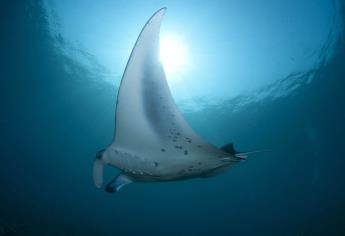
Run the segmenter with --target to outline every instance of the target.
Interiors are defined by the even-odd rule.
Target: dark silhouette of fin
[[[238,153],[239,153],[239,152],[235,150],[233,143],[229,143],[225,145],[220,148],[222,150],[227,153],[232,154],[230,155],[234,155]]]
[[[233,143],[229,143],[219,148],[223,151],[231,155],[237,159],[238,160],[245,160],[248,156],[250,154],[265,152],[269,151],[271,150],[258,150],[246,152],[240,152],[236,150],[235,149]]]

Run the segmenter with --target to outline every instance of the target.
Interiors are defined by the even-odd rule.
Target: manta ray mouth
[[[101,149],[103,150],[98,151],[96,155],[97,160],[98,159],[102,159],[102,156],[105,150],[106,149]]]

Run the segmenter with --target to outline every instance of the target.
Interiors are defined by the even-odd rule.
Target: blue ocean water
[[[178,104],[191,126],[207,140],[217,145],[233,142],[239,150],[270,149],[267,153],[253,156],[219,176],[213,178],[164,183],[133,184],[113,195],[95,188],[91,176],[92,165],[96,152],[108,145],[112,138],[114,123],[114,110],[117,86],[99,79],[104,77],[104,67],[93,55],[79,48],[73,48],[72,54],[81,55],[89,64],[82,63],[65,51],[70,43],[60,34],[52,34],[48,11],[43,1],[14,1],[0,2],[1,32],[0,39],[1,91],[0,142],[1,147],[0,170],[0,235],[301,235],[345,235],[345,136],[345,37],[343,25],[345,9],[344,2],[333,2],[340,18],[335,39],[321,48],[316,66],[311,69],[295,72],[266,84],[258,89],[230,98],[209,102],[207,98],[192,100],[198,105],[197,109],[184,108],[184,102]],[[113,177],[117,172],[109,168],[106,172],[107,178]],[[144,10],[146,16],[154,12]],[[311,1],[311,6],[320,2]]]

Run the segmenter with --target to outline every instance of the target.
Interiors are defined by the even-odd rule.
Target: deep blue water
[[[92,163],[96,153],[110,142],[113,130],[115,95],[114,87],[98,82],[98,74],[62,53],[56,45],[57,40],[62,44],[66,43],[62,37],[53,38],[49,30],[46,11],[40,1],[15,1],[0,2],[1,88],[0,145],[0,235],[235,235],[345,235],[345,31],[341,27],[331,57],[321,61],[315,69],[280,79],[261,89],[273,93],[260,99],[253,99],[263,91],[258,91],[214,104],[209,104],[198,110],[184,110],[183,114],[194,129],[209,141],[219,146],[232,140],[240,150],[268,148],[270,152],[253,156],[225,173],[214,178],[164,183],[132,184],[116,195],[111,195],[94,187],[91,176]],[[295,86],[294,90],[284,96],[275,96],[275,91],[281,92]],[[344,5],[341,1],[338,6],[344,20],[345,10]],[[117,172],[107,168],[106,176],[111,177]],[[326,46],[323,54],[328,54]]]

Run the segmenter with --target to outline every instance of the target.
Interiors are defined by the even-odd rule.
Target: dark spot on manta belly
[[[154,162],[155,167],[156,167],[160,164],[158,162]]]
[[[160,150],[163,152],[167,151],[163,148]]]
[[[184,155],[188,155],[188,151],[186,149],[184,152]]]

